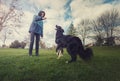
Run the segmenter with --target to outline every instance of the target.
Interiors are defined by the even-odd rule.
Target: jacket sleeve
[[[35,19],[35,21],[38,21],[42,20],[42,17],[40,16],[36,16]]]

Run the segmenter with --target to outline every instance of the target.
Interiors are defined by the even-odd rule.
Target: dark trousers
[[[38,56],[39,51],[39,47],[40,35],[36,33],[31,32],[30,42],[29,53],[30,57],[32,54],[32,53],[34,42],[35,37],[36,38],[36,42],[35,47],[36,56]]]

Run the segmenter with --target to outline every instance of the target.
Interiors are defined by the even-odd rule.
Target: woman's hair
[[[40,11],[38,14],[40,17],[42,14],[43,12],[44,14],[43,18],[45,16],[45,12],[44,11]]]

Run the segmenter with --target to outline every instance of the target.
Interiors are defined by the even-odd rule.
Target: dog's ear
[[[61,26],[56,25],[56,29],[54,30],[60,30],[63,34],[64,31]]]
[[[61,29],[61,26],[56,25],[57,30],[58,29]]]

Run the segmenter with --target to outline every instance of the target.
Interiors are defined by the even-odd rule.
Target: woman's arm
[[[44,20],[48,18],[44,17],[41,19]]]
[[[35,19],[35,21],[38,21],[43,20],[41,16],[36,16]]]

